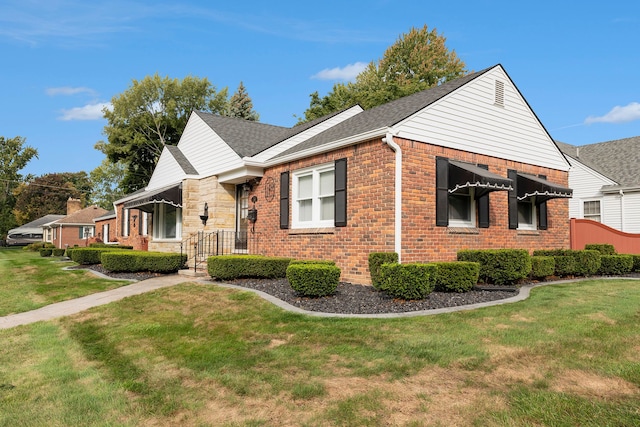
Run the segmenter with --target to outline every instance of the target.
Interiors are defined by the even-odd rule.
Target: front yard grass
[[[49,304],[79,297],[119,287],[131,283],[127,281],[117,281],[102,279],[84,270],[62,270],[64,266],[76,265],[72,262],[61,262],[59,257],[41,257],[38,252],[23,251],[19,248],[0,249],[0,316],[33,310]]]
[[[211,284],[185,284],[132,297],[63,319],[0,331],[0,425],[59,425],[314,426],[367,426],[388,425],[411,426],[631,426],[640,425],[640,282],[628,280],[595,280],[535,288],[528,301],[445,315],[400,319],[352,319],[318,318],[285,312],[249,292],[221,288]]]

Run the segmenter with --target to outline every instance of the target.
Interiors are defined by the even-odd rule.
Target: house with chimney
[[[46,236],[45,241],[49,241],[54,244],[57,248],[63,248],[76,246],[87,246],[89,242],[95,235],[95,226],[94,219],[107,213],[106,209],[93,205],[82,209],[81,199],[68,198],[67,203],[67,214],[61,218],[43,225],[43,236]]]

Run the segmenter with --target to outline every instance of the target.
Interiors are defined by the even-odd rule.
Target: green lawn
[[[102,291],[119,287],[131,283],[126,281],[116,281],[103,279],[83,270],[69,271],[61,270],[66,266],[76,265],[72,262],[61,262],[61,257],[41,257],[38,252],[25,251],[20,248],[1,248],[0,253],[0,316],[32,310],[57,302],[75,298]]]
[[[402,319],[353,319],[317,318],[285,312],[252,294],[204,284],[185,284],[130,298],[59,320],[0,331],[0,426],[135,426],[139,425],[234,426],[381,426],[640,426],[640,280],[593,280],[534,289],[529,300],[518,303],[444,315]]]

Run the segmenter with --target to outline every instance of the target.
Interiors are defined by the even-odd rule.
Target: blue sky
[[[556,140],[579,145],[640,135],[640,2],[626,0],[594,1],[463,1],[447,2],[372,0],[368,1],[270,2],[247,0],[241,2],[82,0],[0,0],[0,135],[9,138],[20,135],[40,153],[22,172],[38,175],[54,172],[92,171],[105,157],[92,147],[104,138],[101,108],[131,85],[132,80],[155,74],[181,79],[189,75],[207,79],[219,89],[227,86],[232,94],[242,80],[263,123],[292,127],[308,106],[310,93],[326,94],[336,81],[352,79],[365,63],[381,58],[385,50],[412,27],[436,28],[472,72],[497,64],[503,65],[548,131]]]

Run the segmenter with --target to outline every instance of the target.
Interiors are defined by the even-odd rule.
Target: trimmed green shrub
[[[562,256],[554,256],[555,264],[555,275],[560,276],[565,276],[574,275],[576,270],[575,263],[575,257],[571,255],[564,255]]]
[[[89,244],[89,247],[94,248],[106,248],[127,249],[133,249],[133,246],[127,245],[113,244],[109,244],[102,242],[94,242]]]
[[[37,252],[44,248],[45,249],[51,249],[55,248],[55,245],[49,242],[35,242],[27,245],[23,247],[23,250],[28,251]]]
[[[335,261],[329,260],[291,260],[289,264],[290,265],[295,264],[299,264],[312,265],[310,264],[317,265],[336,265]]]
[[[373,252],[368,254],[368,262],[371,279],[373,287],[379,290],[381,285],[380,280],[380,265],[387,263],[398,263],[399,258],[397,252]]]
[[[586,276],[592,275],[597,273],[600,265],[600,252],[592,249],[584,250],[558,249],[550,250],[537,250],[533,252],[533,256],[554,256],[556,263],[556,270],[555,274],[559,276],[567,276],[571,275]],[[560,257],[573,257],[573,262],[564,259],[557,259]]]
[[[532,267],[531,276],[534,278],[542,278],[553,275],[555,271],[555,258],[551,256],[532,256],[531,259],[532,263]]]
[[[615,255],[616,253],[615,247],[611,244],[586,244],[585,246],[585,250],[594,250],[598,251],[602,255]]]
[[[479,262],[480,266],[480,271],[479,276],[481,281],[501,285],[513,284],[527,277],[531,271],[531,258],[528,252],[523,249],[488,249],[486,250],[462,250],[458,252],[457,257],[459,261]]]
[[[291,263],[286,270],[286,277],[291,287],[301,295],[309,297],[320,297],[334,294],[337,288],[341,272],[340,268],[334,265],[323,263]]]
[[[468,292],[478,283],[480,266],[478,262],[455,261],[457,262],[445,262],[429,263],[437,267],[435,286],[435,291],[446,292]]]
[[[640,272],[640,254],[633,254],[635,255],[631,255],[633,259],[633,272]]]
[[[379,269],[380,289],[393,297],[408,300],[418,300],[426,298],[435,288],[437,273],[437,268],[434,264],[411,263],[406,264],[386,263],[381,265]]]
[[[155,252],[124,250],[110,250],[101,253],[101,263],[106,270],[114,272],[132,272],[147,271],[155,273],[172,273],[182,269],[188,256],[175,253]]]
[[[52,255],[52,251],[54,251],[50,248],[40,248],[39,251],[41,257],[49,257]]]
[[[54,248],[52,251],[52,255],[56,257],[60,257],[64,255],[65,251],[65,249],[59,248]]]
[[[286,270],[291,260],[290,258],[276,257],[269,257],[254,255],[223,255],[208,257],[207,264],[208,274],[213,278],[221,280],[230,280],[245,277],[268,278],[286,278]]]
[[[67,253],[73,261],[82,265],[101,264],[101,255],[103,252],[112,251],[123,250],[123,248],[111,247],[74,247],[71,252],[71,255],[69,255],[69,248],[67,249]]]
[[[619,254],[617,255],[603,255],[601,258],[601,264],[600,268],[599,273],[605,275],[621,275],[629,273],[633,270],[634,263],[634,259],[632,255]]]
[[[589,249],[574,251],[575,265],[575,271],[577,275],[586,276],[593,275],[597,273],[600,267],[601,263],[601,252],[597,250]]]

